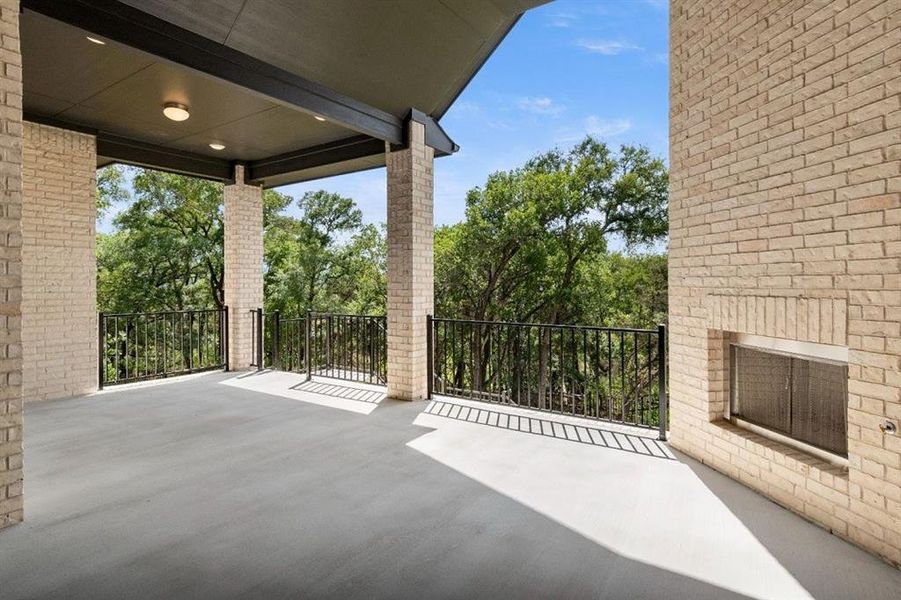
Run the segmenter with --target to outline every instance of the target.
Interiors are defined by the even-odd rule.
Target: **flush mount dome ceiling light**
[[[183,121],[188,119],[190,115],[188,107],[182,104],[171,102],[169,103],[165,103],[163,109],[163,114],[172,121]]]
[[[323,122],[327,120],[325,118],[318,115],[314,115],[314,118],[318,121]]]
[[[217,151],[221,151],[221,150],[225,149],[225,145],[219,142],[211,142],[209,145],[210,148]]]
[[[86,36],[86,39],[91,42],[95,44],[101,45],[105,45],[107,43],[106,42],[98,38],[90,36]]]

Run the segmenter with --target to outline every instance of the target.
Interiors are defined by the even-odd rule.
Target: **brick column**
[[[263,302],[263,254],[262,187],[244,184],[244,166],[235,166],[235,183],[225,186],[224,195],[224,290],[225,302],[229,309],[229,368],[236,370],[248,369],[253,360],[253,318],[251,311],[261,307]]]
[[[22,148],[22,103],[21,58],[19,47],[19,0],[0,0],[0,32],[4,38],[0,69],[0,528],[21,522],[23,518],[22,424],[21,291],[21,219],[22,205],[21,182]]]
[[[94,136],[34,123],[24,123],[22,243],[22,291],[23,395],[27,401],[61,398],[95,391],[97,387],[97,330],[95,230],[96,220],[96,142]]]
[[[406,400],[419,400],[427,397],[426,315],[433,311],[434,290],[433,277],[433,149],[425,145],[425,130],[422,124],[410,121],[408,148],[394,151],[387,147],[388,267],[388,397]]]

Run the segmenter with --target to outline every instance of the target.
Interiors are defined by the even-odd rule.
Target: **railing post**
[[[332,353],[332,331],[333,321],[332,316],[330,313],[326,318],[326,372],[331,376],[332,364],[333,360]]]
[[[194,365],[193,356],[194,349],[193,340],[193,321],[194,313],[190,311],[188,313],[188,371],[193,370],[193,363]],[[137,361],[137,353],[136,355],[136,363]]]
[[[98,389],[103,389],[105,380],[105,315],[104,311],[99,313],[98,330]]]
[[[222,339],[219,341],[222,346],[222,353],[224,357],[225,372],[230,371],[229,350],[229,310],[228,306],[225,306],[223,316],[223,328]]]
[[[434,341],[433,337],[434,333],[433,328],[433,317],[430,313],[426,315],[427,355],[427,399],[432,399],[434,380]]]
[[[659,408],[658,412],[659,424],[659,440],[666,441],[667,437],[667,404],[666,381],[666,326],[660,323],[657,330],[658,340],[658,396]]]
[[[257,308],[256,311],[256,365],[258,371],[263,370],[263,308]]]
[[[311,380],[311,321],[312,311],[308,309],[306,312],[304,340],[304,362],[307,382]]]
[[[272,356],[271,360],[273,368],[280,369],[281,365],[279,364],[280,356],[279,358],[280,336],[280,311],[276,310],[273,315],[273,331],[270,338],[272,345]]]

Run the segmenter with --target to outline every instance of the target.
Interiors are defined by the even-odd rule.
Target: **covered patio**
[[[901,193],[898,186],[897,11],[893,2],[752,2],[738,9],[713,0],[671,2],[669,330],[635,330],[632,345],[607,335],[607,361],[618,351],[620,386],[660,399],[641,430],[610,424],[598,409],[603,389],[576,397],[571,380],[543,380],[555,362],[537,354],[542,403],[552,388],[572,414],[595,415],[595,422],[509,407],[522,398],[500,388],[481,403],[430,395],[462,386],[436,387],[436,357],[456,356],[456,345],[433,346],[434,309],[433,159],[459,150],[439,120],[520,17],[541,0],[295,3],[275,1],[0,0],[3,47],[0,74],[0,532],[0,597],[205,597],[443,597],[890,598],[901,590],[901,565],[901,273]],[[263,189],[381,166],[387,170],[387,282],[384,350],[367,364],[385,364],[384,388],[284,373],[220,373],[96,392],[104,378],[105,332],[96,310],[96,168],[116,162],[211,179],[223,184],[224,305],[217,310],[215,367],[240,371],[263,365]],[[839,450],[741,418],[734,348],[745,344],[795,366],[797,356],[839,363],[833,426]],[[567,334],[573,346],[558,346],[581,374],[602,337]],[[517,385],[537,371],[514,360]],[[470,344],[470,364],[482,364],[481,344]],[[639,388],[622,375],[632,363]],[[754,389],[777,380],[764,371]],[[520,331],[505,341],[519,349]]]
[[[30,518],[22,525],[5,531],[0,549],[0,578],[3,598],[372,598],[588,598],[889,598],[901,584],[901,573],[739,484],[666,447],[646,431],[532,412],[527,426],[524,411],[440,397],[428,404],[385,400],[384,388],[278,372],[255,374],[209,374],[28,406]]]

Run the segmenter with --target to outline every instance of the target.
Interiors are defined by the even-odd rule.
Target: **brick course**
[[[876,427],[883,419],[901,420],[901,82],[901,5],[890,0],[756,0],[742,4],[707,0],[674,0],[671,4],[671,45],[670,354],[671,440],[676,447],[765,494],[785,506],[896,564],[901,563],[901,436],[883,436]],[[841,468],[723,421],[728,399],[728,331],[849,347],[849,467]]]
[[[22,108],[21,55],[19,49],[19,0],[0,0],[0,34],[3,38],[3,48],[0,54],[0,529],[23,520],[22,377],[21,336],[21,249],[22,245],[21,224],[22,200],[21,170],[22,162]]]
[[[96,222],[96,144],[94,136],[34,123],[24,123],[23,193],[24,201],[22,218],[23,244],[22,338],[23,342],[23,393],[26,401],[64,398],[97,390],[97,330],[95,230]]]
[[[410,121],[408,148],[393,151],[386,143],[387,178],[388,308],[388,397],[406,400],[419,400],[427,397],[427,377],[426,316],[433,312],[434,300],[433,263],[433,162],[434,150],[425,144],[425,130],[422,124]]]
[[[224,290],[225,302],[229,309],[229,368],[236,370],[248,369],[253,361],[253,317],[250,311],[263,306],[263,222],[262,187],[244,184],[244,167],[239,165],[235,167],[235,183],[224,187]]]

